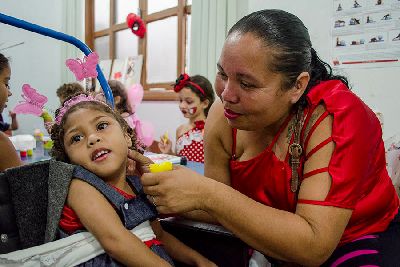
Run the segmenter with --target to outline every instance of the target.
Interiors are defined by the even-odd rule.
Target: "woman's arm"
[[[13,145],[7,136],[2,132],[0,132],[0,152],[1,150],[0,157],[0,172],[2,172],[6,169],[8,168],[17,167],[23,165]]]
[[[166,250],[171,257],[179,262],[187,264],[191,266],[209,266],[211,267],[216,265],[196,251],[187,246],[176,238],[167,232],[163,230],[158,220],[156,220],[151,223],[154,232],[156,235],[158,240],[162,242]]]
[[[110,204],[100,192],[92,186],[81,180],[77,179],[73,179],[70,186],[67,202],[70,207],[75,211],[85,228],[95,236],[107,254],[127,266],[170,266],[167,262],[154,253],[139,239],[124,227],[119,217],[116,212]]]
[[[146,193],[157,196],[157,209],[162,213],[177,213],[200,209],[205,211],[215,218],[224,226],[249,245],[267,255],[280,259],[305,265],[319,265],[325,261],[336,247],[352,214],[351,210],[334,207],[304,204],[298,204],[295,214],[270,207],[255,201],[240,193],[224,183],[226,179],[224,172],[221,172],[222,178],[211,179],[204,177],[185,168],[178,168],[174,171],[155,174],[144,174],[142,180]],[[298,198],[312,200],[325,200],[331,184],[331,178],[328,173],[320,173],[306,179],[302,184]],[[304,165],[305,172],[328,166],[335,145],[331,142],[312,156]],[[316,129],[308,144],[310,149],[330,136],[332,131],[332,117],[328,116]],[[220,139],[217,134],[214,138]]]

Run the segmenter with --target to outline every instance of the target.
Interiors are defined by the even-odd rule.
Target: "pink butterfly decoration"
[[[70,59],[66,60],[66,64],[69,69],[73,72],[75,76],[78,81],[82,81],[85,78],[96,78],[98,74],[96,70],[96,66],[98,63],[99,57],[97,53],[93,52],[86,56],[82,60],[78,58],[76,59]]]
[[[19,102],[21,103],[17,105],[13,110],[14,113],[21,114],[32,114],[37,116],[41,115],[43,111],[42,110],[45,104],[48,100],[49,99],[45,96],[40,94],[33,88],[28,84],[24,84],[22,87],[23,94],[21,95],[24,100]]]

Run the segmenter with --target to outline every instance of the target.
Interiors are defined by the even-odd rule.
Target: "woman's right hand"
[[[164,138],[163,135],[160,139],[160,141],[158,143],[158,148],[160,149],[161,153],[166,154],[172,154],[172,143],[170,139],[168,138]]]

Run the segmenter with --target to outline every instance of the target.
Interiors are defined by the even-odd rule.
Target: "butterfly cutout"
[[[28,84],[24,84],[22,87],[23,94],[21,94],[22,98],[25,100],[20,102],[13,110],[14,113],[21,114],[32,114],[37,116],[41,115],[43,111],[42,110],[45,104],[48,100],[49,99],[45,96],[40,94],[33,88]]]
[[[79,59],[80,58],[74,59],[70,59],[66,60],[66,64],[69,69],[73,72],[75,76],[78,81],[82,81],[85,78],[96,78],[98,74],[96,69],[96,65],[98,64],[99,57],[97,53],[93,52],[89,54],[89,55],[84,57],[83,60]]]

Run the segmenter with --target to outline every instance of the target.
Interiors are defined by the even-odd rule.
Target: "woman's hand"
[[[146,172],[149,172],[149,168],[148,166],[153,163],[153,161],[137,151],[129,149],[128,151],[128,155],[127,174],[130,175],[139,175],[139,176]]]
[[[213,185],[215,181],[200,175],[197,173],[187,168],[180,166],[173,166],[175,170],[157,173],[144,173],[141,178],[142,184],[144,188],[144,192],[149,195],[152,201],[156,206],[158,211],[165,214],[186,212],[194,210],[202,209],[202,205]]]

